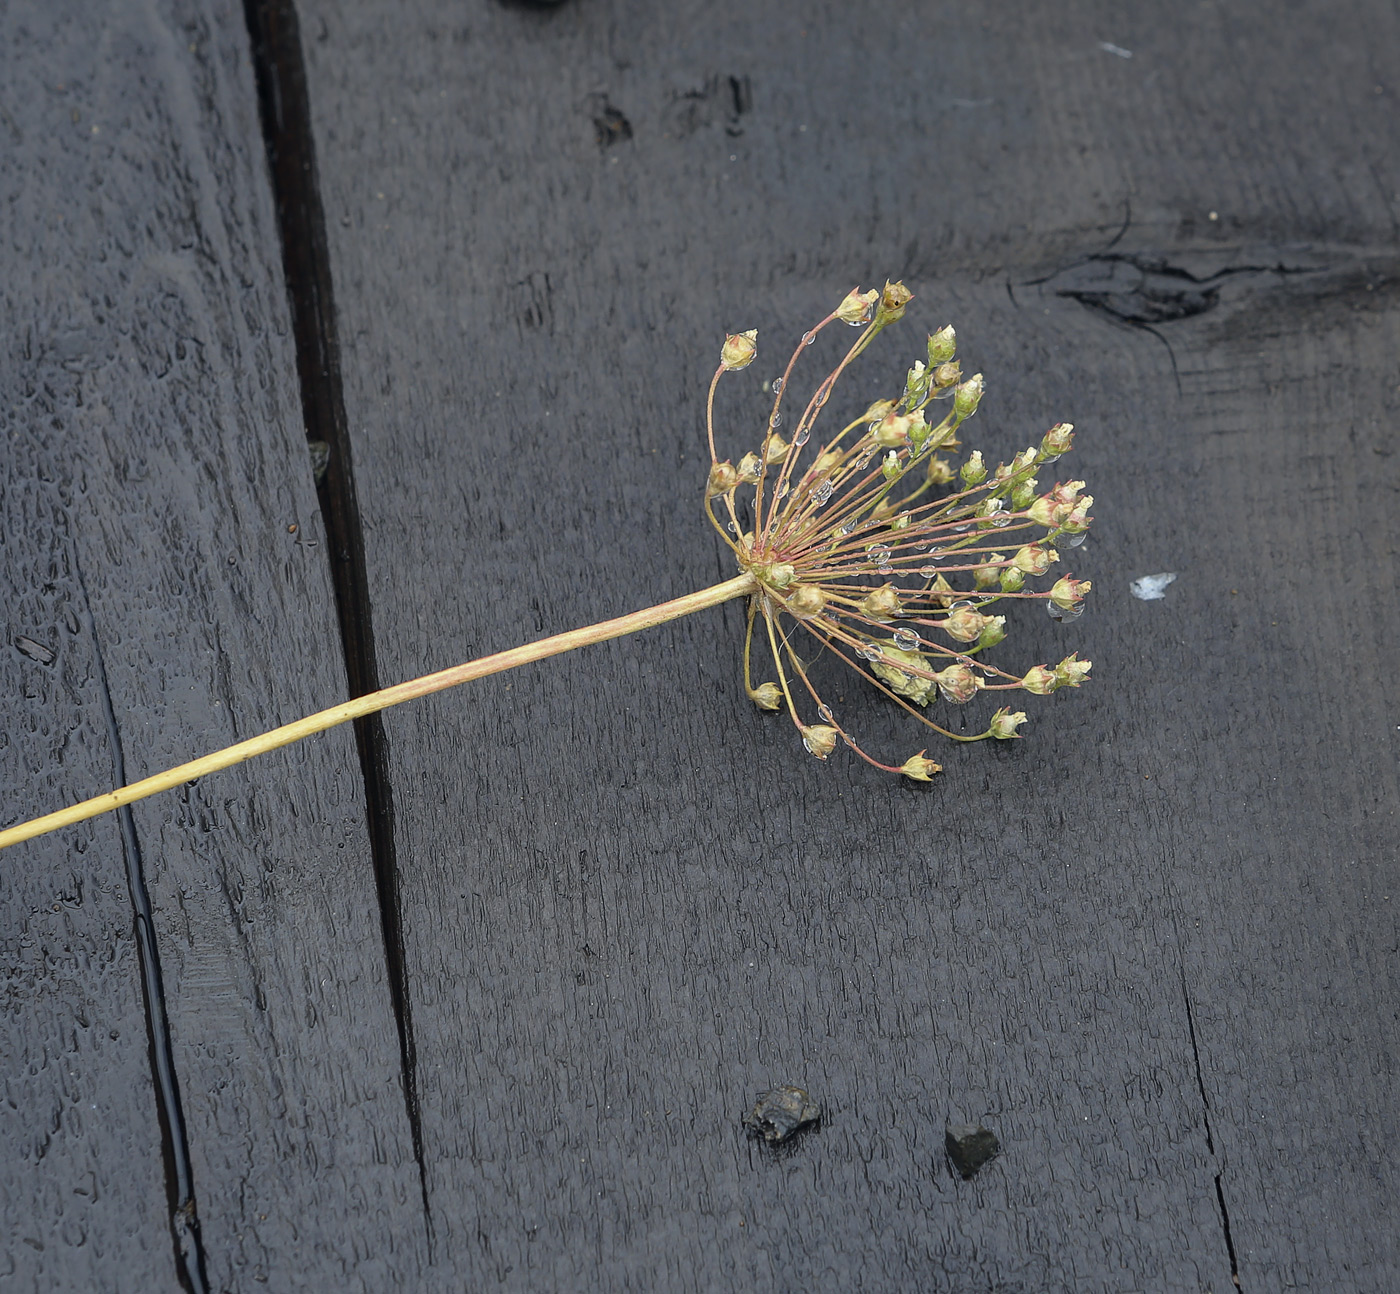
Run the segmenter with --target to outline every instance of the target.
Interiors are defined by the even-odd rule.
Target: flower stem
[[[102,814],[363,716],[464,683],[596,643],[638,632],[754,592],[758,586],[755,577],[747,572],[725,582],[640,611],[490,655],[361,696],[105,794],[0,831],[0,849]]]

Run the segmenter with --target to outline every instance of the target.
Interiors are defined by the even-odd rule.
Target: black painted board
[[[744,5],[454,6],[424,2],[399,9],[306,3],[302,18],[380,671],[392,680],[681,593],[733,573],[700,515],[702,397],[724,331],[758,326],[761,359],[722,390],[723,453],[753,448],[789,346],[854,283],[903,275],[920,299],[851,389],[852,406],[892,391],[927,330],[952,319],[990,388],[970,441],[1006,458],[1064,417],[1081,427],[1071,471],[1099,498],[1095,533],[1069,564],[1097,585],[1089,615],[1070,627],[1023,616],[997,659],[1026,666],[1076,650],[1096,662],[1094,686],[1035,705],[1024,742],[936,751],[947,771],[927,790],[805,756],[785,720],[754,714],[737,677],[743,610],[735,606],[386,715],[437,1288],[591,1289],[1387,1290],[1400,1273],[1390,1215],[1396,1203],[1395,608],[1395,14],[1382,5],[1122,6]],[[740,1122],[760,1090],[802,1084],[826,1107],[821,1127],[777,1155],[746,1137]],[[924,744],[912,725],[831,669],[825,677],[844,718],[898,759]],[[982,1120],[1002,1141],[1001,1156],[966,1183],[945,1162],[944,1124]],[[1135,600],[1130,579],[1176,571],[1163,600]]]
[[[0,26],[0,132],[5,133],[2,302],[8,325],[0,378],[5,450],[0,489],[4,637],[0,647],[0,813],[7,824],[110,788],[121,772],[136,779],[341,698],[345,686],[320,523],[301,421],[277,239],[242,11],[237,5],[73,6],[8,10]],[[209,1289],[377,1288],[385,1254],[411,1254],[422,1235],[353,740],[340,732],[135,807],[128,841],[111,816],[9,849],[0,858],[6,977],[0,1167],[0,1268],[7,1290],[171,1289],[198,1286],[201,1259]],[[148,1011],[135,935],[129,865],[148,889],[164,991]],[[168,1053],[185,1134],[163,1112],[152,1073],[160,1052]]]

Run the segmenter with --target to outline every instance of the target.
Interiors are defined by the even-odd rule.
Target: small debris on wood
[[[760,1094],[753,1108],[744,1120],[745,1126],[771,1144],[779,1144],[804,1127],[819,1121],[822,1115],[821,1105],[812,1099],[806,1090],[792,1085],[781,1085]]]
[[[323,440],[312,439],[307,441],[310,457],[314,482],[317,486],[321,485],[327,474],[331,452],[329,443]]]
[[[16,648],[25,656],[43,665],[51,665],[56,658],[56,653],[43,644],[25,635],[19,635],[13,641]]]
[[[1130,583],[1130,590],[1135,598],[1142,600],[1159,600],[1164,598],[1166,588],[1177,579],[1177,574],[1172,571],[1137,578]]]
[[[595,96],[592,117],[596,141],[600,149],[605,149],[621,141],[630,140],[633,136],[633,129],[627,117],[602,96]]]
[[[992,1132],[979,1124],[957,1124],[947,1126],[945,1137],[946,1151],[952,1163],[964,1180],[968,1180],[984,1165],[999,1154],[1001,1144]]]

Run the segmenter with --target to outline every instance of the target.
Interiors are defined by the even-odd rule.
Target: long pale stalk
[[[536,641],[361,696],[105,794],[0,831],[0,849],[73,824],[212,773],[341,724],[435,692],[596,643],[638,632],[754,592],[758,582],[747,572],[723,583],[631,614]]]

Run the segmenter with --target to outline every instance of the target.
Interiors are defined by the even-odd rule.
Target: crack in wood
[[[140,965],[150,1059],[155,1088],[176,1268],[182,1287],[194,1294],[205,1294],[209,1286],[195,1197],[189,1147],[173,1053],[162,973],[140,846],[130,805],[117,810],[127,882]],[[92,642],[96,677],[112,758],[115,787],[127,784],[121,733],[91,603],[76,548],[73,552],[73,569],[82,598],[86,632]]]
[[[379,689],[370,595],[343,394],[325,222],[317,178],[304,59],[293,0],[244,0],[264,136],[276,204],[307,440],[328,446],[325,470],[315,481],[327,533],[327,543],[350,697]],[[365,791],[368,829],[391,998],[399,1040],[401,1083],[419,1180],[429,1259],[433,1252],[433,1231],[425,1164],[412,1013],[404,951],[399,874],[395,855],[393,793],[387,765],[387,740],[379,714],[355,721],[354,730]]]
[[[1204,1129],[1208,1153],[1216,1157],[1210,1118],[1210,1102],[1206,1090],[1194,1021],[1194,1014],[1183,965],[1181,972],[1181,983],[1198,1088],[1202,1102]],[[1215,1174],[1214,1181],[1223,1235],[1229,1259],[1232,1279],[1237,1288],[1242,1288],[1240,1279],[1237,1259],[1223,1187],[1223,1169]]]
[[[1231,278],[1256,274],[1298,275],[1323,273],[1327,267],[1288,265],[1283,262],[1229,265],[1203,277],[1172,263],[1166,256],[1143,253],[1117,253],[1105,250],[1084,257],[1055,272],[1023,282],[1020,286],[1043,286],[1058,296],[1073,300],[1098,314],[1154,336],[1167,350],[1178,395],[1183,393],[1180,371],[1174,347],[1160,326],[1210,312],[1218,306],[1220,288]],[[1123,226],[1108,246],[1115,246],[1129,228],[1130,212]],[[1006,287],[1014,305],[1018,304],[1009,279]]]
[[[1230,1262],[1232,1280],[1237,1288],[1242,1288],[1239,1273],[1236,1252],[1231,1231],[1229,1215],[1224,1195],[1222,1179],[1224,1172],[1218,1172],[1215,1176],[1215,1186],[1218,1206],[1221,1217],[1223,1233]]]
[[[1055,293],[1122,322],[1139,327],[1164,324],[1206,313],[1219,305],[1219,290],[1226,281],[1237,276],[1265,273],[1283,275],[1321,273],[1321,267],[1290,266],[1282,263],[1230,265],[1204,277],[1171,263],[1167,257],[1137,253],[1102,253],[1092,254],[1051,275],[1029,281],[1028,285],[1044,285]]]

